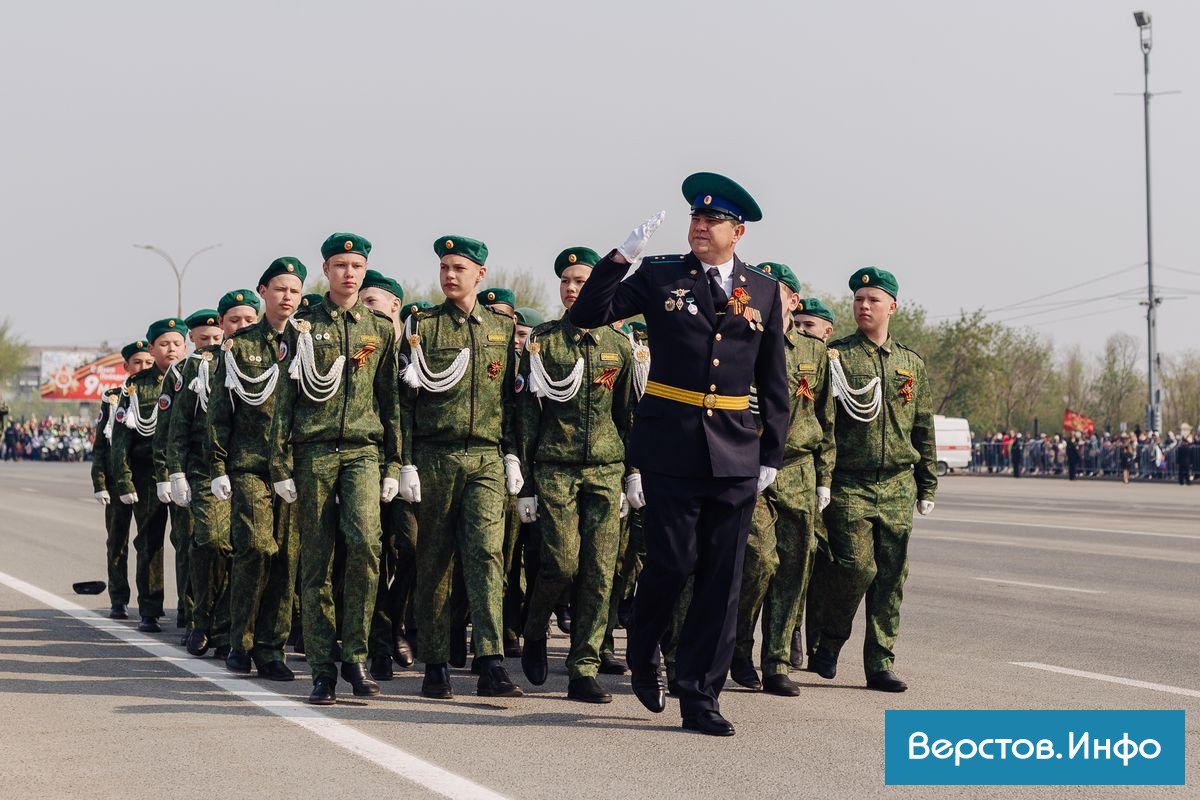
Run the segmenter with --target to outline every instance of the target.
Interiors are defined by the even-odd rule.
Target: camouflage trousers
[[[112,605],[128,605],[131,595],[128,574],[128,558],[130,531],[133,518],[133,508],[120,502],[114,485],[106,480],[106,487],[112,500],[104,508],[106,535],[106,556],[109,599]]]
[[[788,674],[791,639],[802,609],[816,548],[814,525],[816,478],[811,456],[805,456],[782,466],[773,485],[758,496],[745,557],[739,605],[735,656],[751,658],[755,630],[761,608],[762,630],[761,666],[763,675]]]
[[[526,640],[543,638],[551,613],[559,603],[565,591],[569,592],[572,611],[571,644],[566,663],[570,678],[593,677],[598,673],[600,648],[606,631],[620,536],[619,505],[624,464],[581,466],[562,464],[537,464],[532,472],[538,500],[538,524],[541,534],[540,563],[535,585],[531,587],[525,631]]]
[[[415,552],[417,536],[416,509],[414,505],[397,498],[388,504],[381,504],[382,539],[378,586],[369,634],[368,651],[370,657],[383,657],[392,655],[394,637],[402,634],[411,600],[416,574]]]
[[[803,623],[805,651],[810,657],[815,653],[819,645],[820,636],[819,613],[820,597],[814,587],[828,585],[829,578],[827,574],[833,566],[833,559],[830,551],[828,533],[823,514],[816,514],[814,522],[816,545],[808,588],[803,597],[804,610]],[[798,620],[797,631],[801,627]]]
[[[159,617],[163,616],[164,598],[163,548],[168,518],[167,506],[158,501],[152,465],[135,462],[131,467],[134,488],[139,500],[133,505],[133,517],[136,527],[133,544],[136,555],[135,582],[137,588],[139,616]]]
[[[299,535],[294,507],[276,496],[267,476],[248,472],[229,473],[232,491],[229,507],[229,537],[223,545],[231,554],[229,585],[230,644],[235,649],[249,653],[258,665],[284,660],[283,649],[291,626],[294,590],[299,552]]]
[[[450,601],[456,560],[461,566],[473,631],[475,657],[502,656],[502,608],[504,592],[504,516],[506,505],[503,462],[497,447],[451,448],[417,444],[414,457],[422,487],[422,501],[417,508],[416,586],[415,599],[420,658],[427,664],[447,664],[454,609]]]
[[[167,505],[170,522],[170,540],[175,553],[176,588],[178,597],[177,610],[184,627],[190,627],[193,601],[191,596],[189,565],[193,524],[191,507],[181,507],[172,503]]]
[[[892,668],[895,656],[893,651],[899,630],[899,613],[908,566],[907,552],[916,497],[916,483],[910,469],[877,482],[861,477],[835,473],[832,489],[832,501],[826,516],[830,547],[834,562],[819,572],[821,583],[813,586],[819,618],[821,649],[837,654],[851,634],[853,621],[860,601],[866,597],[866,631],[863,653],[866,676]]]
[[[193,525],[189,569],[189,577],[193,603],[192,616],[192,627],[206,631],[210,645],[217,647],[229,644],[230,616],[230,594],[229,567],[231,554],[230,535],[230,505],[226,502],[219,501],[212,495],[210,477],[196,473],[188,476],[192,494],[191,506]]]
[[[645,544],[643,532],[643,515],[641,509],[631,509],[630,513],[620,521],[620,538],[609,608],[608,622],[601,649],[601,653],[614,653],[615,644],[614,632],[619,621],[620,604],[631,599],[645,553]]]

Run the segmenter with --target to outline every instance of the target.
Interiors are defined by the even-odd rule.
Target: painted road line
[[[1176,552],[1162,556],[1145,553],[1129,553],[1081,547],[1066,543],[1057,545],[1043,544],[1035,540],[1025,539],[1021,541],[986,538],[979,536],[951,536],[926,534],[922,532],[916,537],[916,541],[941,541],[990,546],[1010,547],[1053,552],[1063,552],[1078,555],[1092,555],[1102,557],[1112,557],[1169,562],[1175,564],[1200,564],[1200,559]]]
[[[1200,534],[1188,534],[1089,527],[1087,526],[1014,521],[1010,520],[981,520],[977,518],[959,518],[940,516],[936,517],[930,516],[925,519],[926,522],[948,522],[1032,528],[1064,530],[1082,532],[1092,532],[1139,536],[1182,539],[1191,540],[1200,540]]]
[[[1013,665],[1084,678],[1160,692],[1196,698],[1200,698],[1200,690],[1190,689],[1120,677],[1078,670],[1035,662],[1008,662]]]
[[[1026,582],[998,578],[978,577],[973,577],[974,580],[1009,585],[1052,590],[1082,593],[1089,594],[1102,594],[1107,592],[1100,590],[1094,590]]]
[[[231,674],[212,660],[179,656],[179,648],[114,622],[73,602],[0,571],[0,583],[49,607],[55,609],[142,650],[253,704],[407,780],[440,795],[457,800],[504,800],[502,795],[359,731],[304,704]]]

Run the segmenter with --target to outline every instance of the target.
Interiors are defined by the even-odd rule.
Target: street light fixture
[[[1143,11],[1136,11],[1133,16],[1139,29],[1140,43],[1143,56],[1144,78],[1144,139],[1146,196],[1147,306],[1148,359],[1147,384],[1148,396],[1146,420],[1148,430],[1155,431],[1161,429],[1161,405],[1158,384],[1157,322],[1157,308],[1161,300],[1155,293],[1153,278],[1153,255],[1151,196],[1150,123],[1150,102],[1152,95],[1149,89],[1149,56],[1152,46],[1152,34],[1151,15]]]
[[[177,281],[177,317],[182,317],[182,284],[183,278],[189,266],[196,257],[203,253],[222,246],[218,243],[203,247],[191,255],[185,262],[183,268],[179,269],[171,256],[164,250],[153,245],[132,245],[136,248],[148,250],[157,254],[167,261],[174,273]]]

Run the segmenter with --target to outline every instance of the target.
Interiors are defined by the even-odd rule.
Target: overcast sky
[[[211,242],[223,246],[196,259],[184,285],[185,314],[253,281],[275,256],[294,254],[319,274],[319,243],[333,230],[357,231],[375,242],[370,264],[407,285],[426,285],[437,275],[433,239],[448,232],[486,240],[492,267],[551,269],[558,250],[579,243],[607,250],[660,207],[669,212],[651,251],[685,251],[687,210],[678,185],[690,171],[728,173],[751,191],[765,211],[738,248],[744,260],[782,260],[819,291],[841,292],[854,268],[874,263],[897,273],[903,302],[921,303],[934,318],[977,307],[1002,308],[1060,289],[1070,290],[995,313],[1063,343],[1095,348],[1114,329],[1145,337],[1144,312],[1134,299],[1092,297],[1146,292],[1141,99],[1113,93],[1141,91],[1141,57],[1130,2],[809,2],[395,3],[116,2],[6,4],[0,15],[0,101],[5,111],[0,176],[0,228],[6,248],[0,310],[32,344],[119,344],[141,336],[148,322],[174,312],[176,283],[165,262],[131,244],[155,243],[181,259]],[[1164,294],[1192,296],[1165,302],[1160,315],[1160,346],[1167,353],[1199,344],[1200,2],[1151,0],[1154,19],[1151,88],[1184,90],[1153,101],[1155,253]]]

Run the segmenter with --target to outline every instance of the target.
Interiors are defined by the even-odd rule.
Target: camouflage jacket
[[[862,388],[873,378],[880,377],[882,385],[882,408],[877,418],[868,424],[850,417],[839,403],[836,421],[837,457],[835,471],[861,475],[874,475],[878,479],[908,468],[914,469],[919,500],[933,500],[937,486],[935,433],[930,386],[923,359],[915,352],[890,338],[879,348],[859,331],[849,336],[829,343],[830,358],[836,353],[851,388]]]
[[[470,357],[466,372],[457,384],[443,392],[433,392],[402,385],[400,402],[404,444],[404,464],[411,464],[413,450],[427,444],[467,448],[477,446],[496,447],[505,454],[517,455],[515,393],[516,357],[514,347],[515,329],[512,318],[480,304],[468,315],[448,300],[440,306],[415,313],[416,333],[429,369],[435,373],[446,370],[464,348],[470,349]],[[413,344],[407,338],[401,345],[400,368],[406,368],[410,362]]]
[[[168,475],[182,473],[186,475],[200,474],[207,477],[209,470],[203,450],[207,436],[207,411],[200,407],[200,399],[191,385],[198,376],[201,364],[207,363],[209,372],[208,381],[209,399],[216,384],[212,374],[222,350],[217,346],[210,346],[197,351],[197,357],[187,359],[182,368],[182,388],[176,391],[169,419],[166,446],[166,467]]]
[[[222,343],[222,351],[215,360],[209,400],[208,425],[205,459],[213,478],[232,472],[252,473],[266,477],[269,473],[269,464],[272,421],[279,382],[290,380],[280,364],[287,354],[283,340],[284,334],[273,329],[264,317],[257,323],[241,329]],[[261,405],[255,406],[245,402],[225,386],[227,374],[226,352],[231,354],[240,372],[250,378],[257,378],[277,363],[281,372],[277,379],[276,390]],[[243,382],[247,391],[251,396],[266,387],[264,382]]]
[[[785,441],[784,463],[801,456],[809,455],[813,457],[818,486],[830,487],[836,455],[835,436],[835,403],[829,378],[826,345],[819,339],[793,329],[785,334],[785,356],[791,405],[787,437]]]
[[[171,364],[164,375],[159,400],[159,410],[157,424],[153,437],[152,456],[155,481],[160,483],[168,481],[169,474],[166,454],[169,430],[175,397],[184,387],[183,373],[188,361],[196,360],[190,355]]]
[[[292,451],[295,445],[319,445],[334,450],[368,447],[383,448],[386,477],[399,478],[402,436],[398,417],[396,339],[391,319],[366,307],[360,300],[347,310],[339,309],[328,298],[296,313],[284,330],[281,346],[284,356],[279,362],[281,370],[275,392],[275,406],[272,420],[269,470],[272,483],[293,477]],[[324,375],[342,355],[341,382],[334,396],[323,402],[313,401],[287,372],[297,357],[297,340],[303,327],[312,337],[316,373]]]
[[[95,427],[91,466],[91,476],[94,492],[107,491],[109,482],[114,482],[115,477],[111,464],[111,442],[104,434],[110,415],[115,413],[116,405],[122,397],[122,388],[114,387],[103,392]]]
[[[127,381],[125,394],[114,411],[116,416],[110,454],[112,473],[116,480],[118,494],[134,493],[132,467],[136,464],[140,470],[153,471],[152,436],[144,436],[125,425],[129,407],[136,403],[141,417],[146,418],[158,405],[160,416],[162,411],[160,400],[163,388],[164,374],[156,364],[133,376]]]

